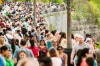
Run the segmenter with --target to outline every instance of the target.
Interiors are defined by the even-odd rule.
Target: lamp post
[[[36,0],[34,0],[34,24],[36,27]]]
[[[67,48],[71,48],[71,0],[67,0]]]

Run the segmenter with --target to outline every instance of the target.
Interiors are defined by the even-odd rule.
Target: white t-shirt
[[[52,57],[51,59],[53,64],[53,66],[61,66],[62,64],[62,60],[60,58],[56,57]]]

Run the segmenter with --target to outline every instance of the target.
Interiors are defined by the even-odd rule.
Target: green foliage
[[[49,2],[49,0],[41,0],[41,2],[45,3]]]
[[[51,24],[50,25],[49,27],[50,31],[57,30],[57,26],[55,26]]]
[[[100,0],[89,0],[91,1],[85,0],[73,0],[72,4],[72,8],[76,11],[72,12],[72,19],[80,21],[82,19],[86,19],[88,23],[89,22],[93,22],[98,24],[99,26],[100,24]]]
[[[95,46],[98,48],[100,48],[100,44],[100,42],[98,42],[99,45]]]
[[[63,3],[63,0],[52,0],[53,3],[58,3],[59,4]]]
[[[96,18],[96,22],[99,26],[100,24],[100,0],[92,0],[89,2],[90,4],[91,11]]]

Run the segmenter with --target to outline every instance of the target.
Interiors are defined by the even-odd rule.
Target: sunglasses
[[[60,50],[64,50],[62,49],[57,49]]]

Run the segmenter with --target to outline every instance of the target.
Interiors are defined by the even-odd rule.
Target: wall
[[[93,35],[95,38],[96,36],[96,39],[100,41],[100,28],[98,27],[99,26],[94,23],[96,22],[87,22],[86,19],[84,19],[80,21],[72,20],[72,25],[70,26],[72,26],[71,30],[72,28],[72,33],[78,33],[84,35],[85,33],[89,33]],[[43,16],[45,19],[47,26],[48,29],[50,29],[50,24],[52,24],[52,25],[57,27],[57,30],[66,32],[67,34],[67,12],[65,11],[60,11],[62,12],[57,12],[49,14],[44,14],[44,16]]]

